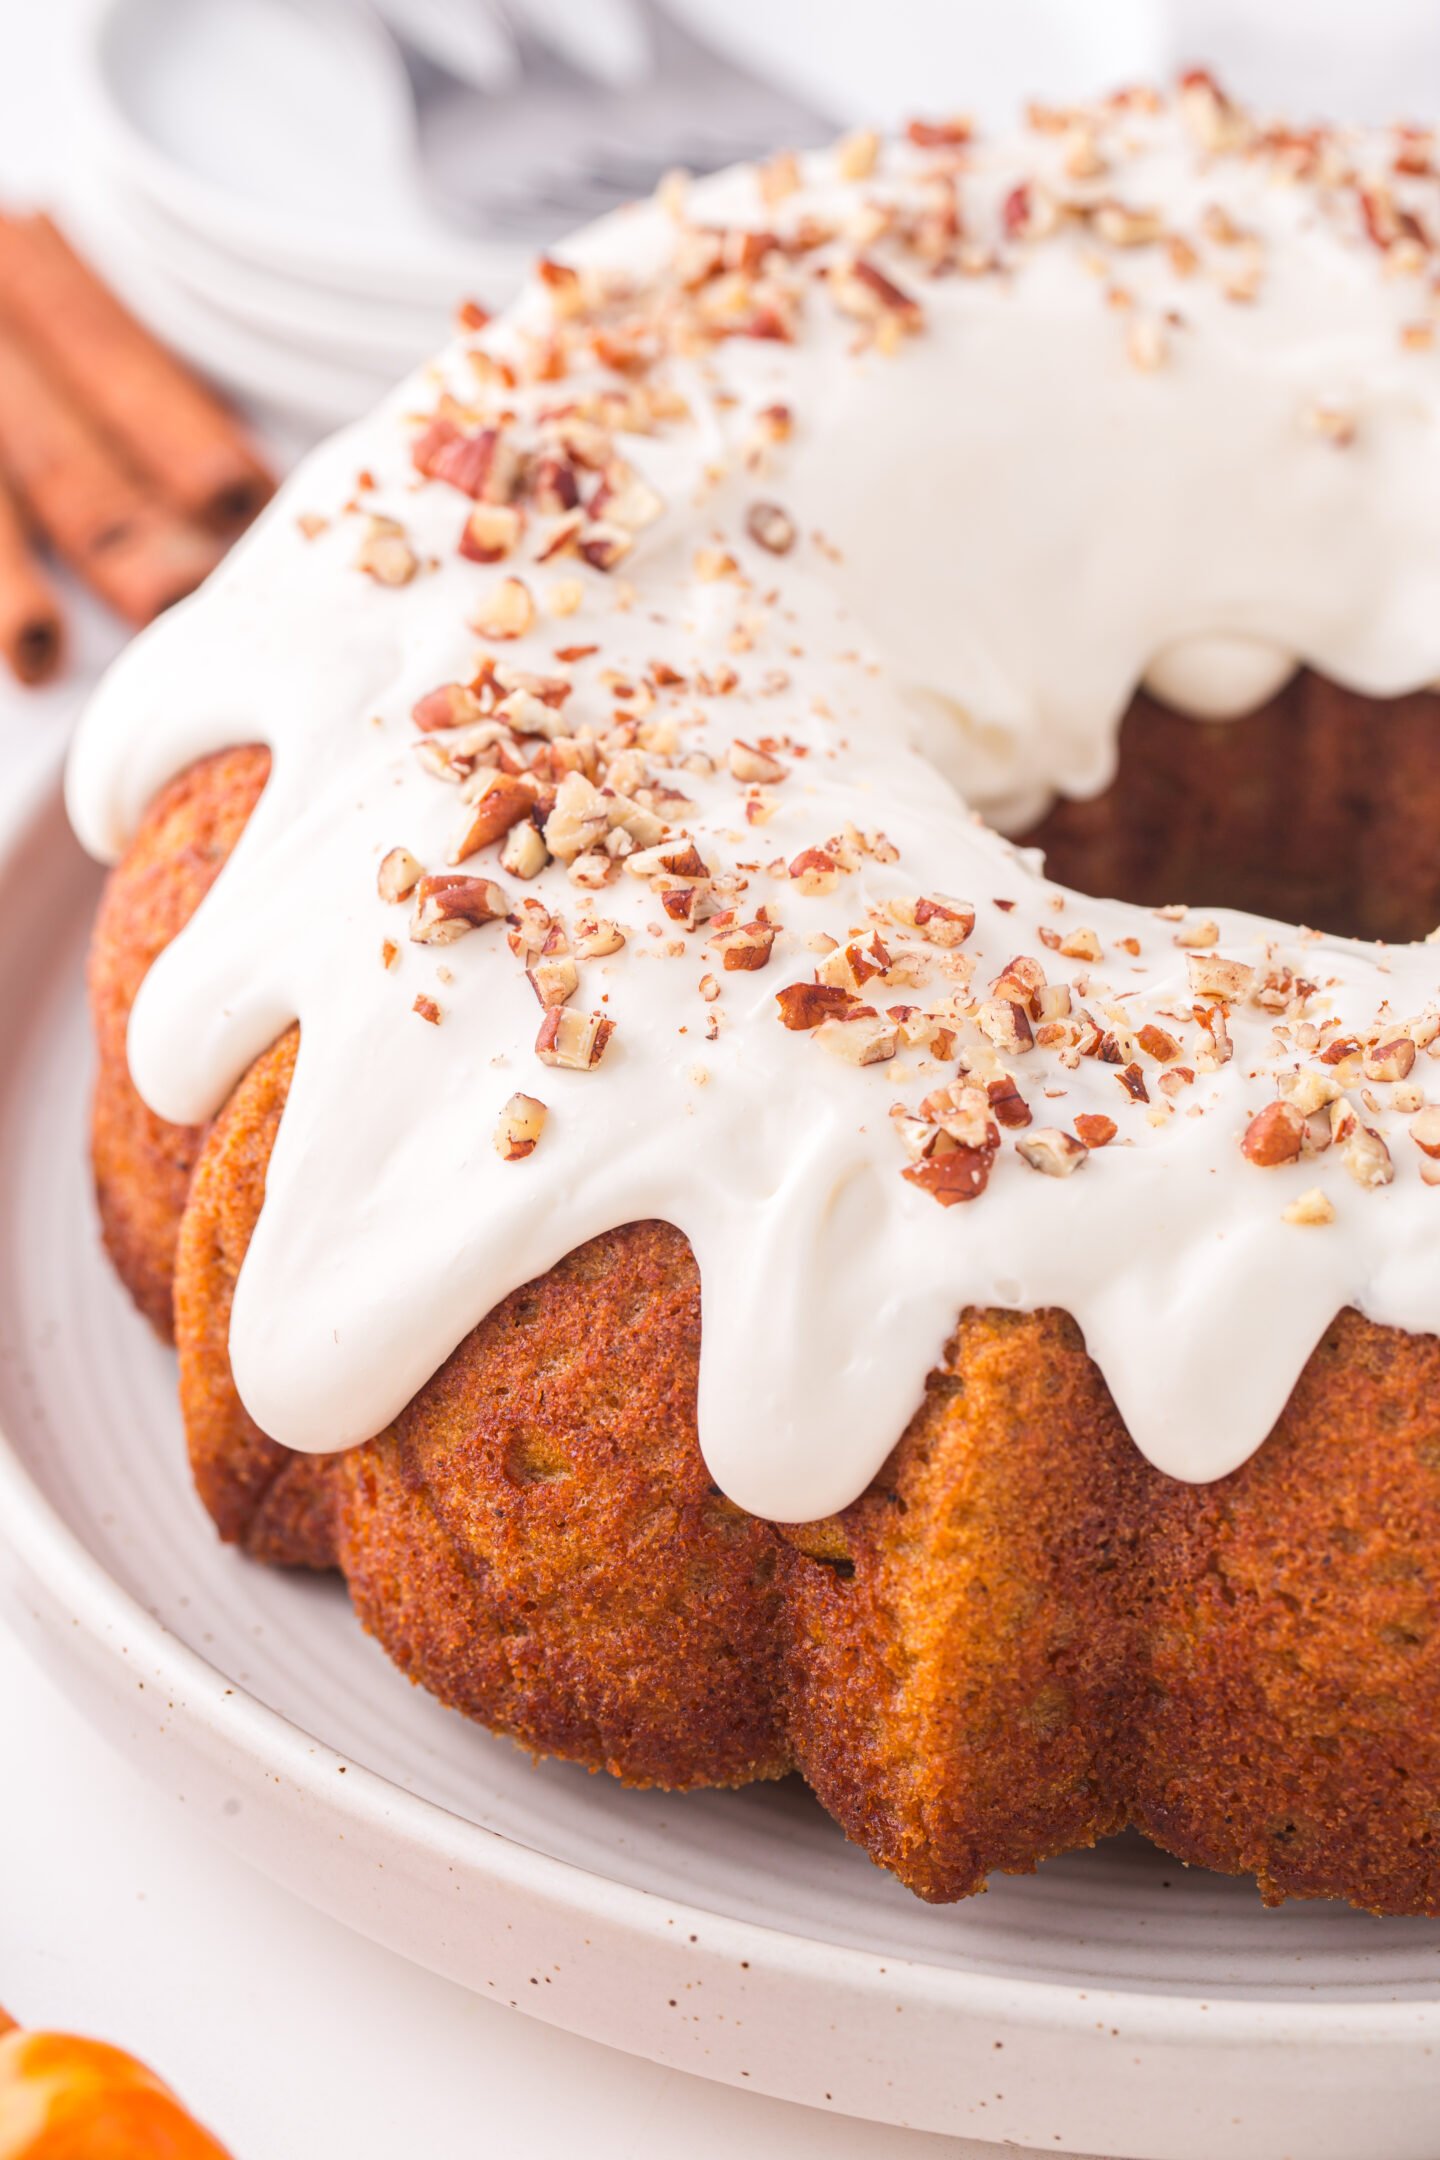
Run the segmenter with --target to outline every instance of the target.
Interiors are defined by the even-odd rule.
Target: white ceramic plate
[[[411,151],[412,123],[403,68],[383,36],[341,0],[101,0],[85,55],[89,156],[210,246],[266,270],[306,279],[323,288],[388,304],[450,306],[458,293],[483,292],[499,267],[514,270],[524,259],[446,232],[422,200]]]
[[[170,1357],[130,1310],[97,1251],[81,1137],[89,1058],[80,987],[84,937],[98,882],[67,836],[53,785],[4,811],[0,832],[0,1006],[9,1020],[0,1084],[0,1578],[8,1606],[47,1665],[160,1790],[301,1896],[441,1973],[570,2029],[692,2071],[844,2112],[1031,2147],[1163,2160],[1434,2160],[1440,2105],[1440,1926],[1371,1920],[1325,1905],[1263,1913],[1250,1886],[1178,1869],[1135,1841],[1067,1859],[957,1909],[925,1909],[849,1847],[796,1783],[674,1800],[529,1760],[413,1691],[360,1632],[338,1585],[255,1568],[217,1545],[184,1473]]]
[[[261,330],[226,315],[168,275],[101,191],[74,180],[69,188],[63,221],[82,251],[102,267],[107,281],[158,336],[201,371],[238,395],[297,416],[327,431],[350,422],[370,408],[394,383],[397,369],[350,364],[270,338]]]
[[[392,382],[434,352],[450,332],[454,306],[413,306],[368,300],[329,290],[306,280],[258,268],[209,245],[146,199],[112,178],[105,189],[105,207],[134,250],[176,286],[224,318],[278,345],[346,366],[385,372]],[[509,290],[477,296],[496,308],[511,296]],[[95,183],[71,193],[96,194]]]

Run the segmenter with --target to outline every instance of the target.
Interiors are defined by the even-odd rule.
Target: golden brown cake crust
[[[165,1123],[147,1108],[132,1085],[126,1055],[126,1031],[133,999],[151,963],[194,913],[238,839],[268,777],[269,752],[248,747],[217,754],[178,776],[157,798],[126,856],[108,879],[93,932],[89,965],[89,994],[98,1055],[92,1119],[92,1152],[96,1194],[107,1251],[135,1301],[163,1336],[172,1331],[171,1294],[176,1233],[200,1139],[198,1131]]]
[[[849,1834],[925,1898],[948,1899],[1133,1821],[1180,1858],[1257,1876],[1263,1895],[1337,1895],[1384,1912],[1440,1912],[1440,1411],[1440,1344],[1342,1314],[1315,1350],[1274,1433],[1250,1463],[1217,1484],[1188,1488],[1154,1471],[1134,1449],[1074,1323],[1062,1314],[967,1313],[893,1457],[867,1493],[837,1519],[786,1529],[743,1516],[710,1485],[696,1442],[699,1283],[687,1243],[665,1224],[633,1224],[594,1241],[495,1309],[378,1440],[333,1460],[293,1457],[257,1432],[236,1397],[227,1359],[228,1311],[297,1050],[293,1032],[253,1067],[206,1138],[185,1212],[175,1290],[184,1408],[198,1486],[223,1533],[260,1557],[342,1567],[361,1617],[412,1679],[523,1744],[648,1784],[736,1783],[798,1767]],[[241,780],[219,759],[187,776],[188,801],[159,804],[140,844],[158,864],[155,818],[170,819],[170,845],[218,830]],[[126,885],[117,878],[95,974],[102,995],[133,979],[162,904],[152,896],[128,933]],[[154,1174],[111,1153],[112,1208],[145,1212],[126,1180]]]

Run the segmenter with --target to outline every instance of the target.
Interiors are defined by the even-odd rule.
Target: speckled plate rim
[[[1053,2151],[1104,2152],[1125,2160],[1211,2160],[1222,2135],[1230,2160],[1279,2160],[1302,2135],[1308,2160],[1348,2160],[1362,2148],[1381,2160],[1431,2160],[1440,2103],[1440,1993],[1434,2001],[1319,2002],[1070,1987],[875,1955],[675,1902],[503,1838],[339,1755],[242,1689],[152,1617],[117,1584],[50,1503],[0,1430],[0,1592],[22,1639],[101,1731],[192,1812],[203,1806],[235,1850],[314,1905],[440,1974],[587,2036],[671,2065],[838,2112]],[[69,848],[55,763],[0,807],[0,924],[16,920],[11,898],[34,861]],[[707,2030],[676,2024],[674,1994],[706,1986]],[[0,996],[18,963],[0,938]],[[992,2096],[1002,2048],[1006,2095]]]

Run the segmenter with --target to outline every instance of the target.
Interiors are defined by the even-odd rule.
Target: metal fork
[[[531,26],[522,13],[499,0],[498,11],[519,62],[515,82],[501,95],[477,89],[398,38],[416,99],[420,166],[430,200],[451,222],[493,239],[544,245],[579,224],[651,191],[665,172],[679,167],[699,174],[768,154],[779,146],[802,148],[825,142],[836,133],[834,120],[720,53],[655,0],[632,0],[650,46],[653,64],[643,82],[618,88],[594,82]]]

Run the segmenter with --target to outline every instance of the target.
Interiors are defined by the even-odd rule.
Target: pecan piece
[[[1309,1190],[1287,1205],[1282,1211],[1282,1219],[1288,1223],[1303,1226],[1325,1226],[1335,1221],[1335,1208],[1321,1188],[1316,1187]]]
[[[1305,1135],[1305,1119],[1291,1102],[1277,1100],[1265,1106],[1251,1121],[1241,1141],[1241,1153],[1254,1165],[1265,1168],[1278,1166],[1299,1159]]]
[[[546,1104],[532,1096],[518,1092],[508,1099],[502,1111],[494,1133],[494,1145],[503,1160],[512,1162],[524,1159],[534,1152],[544,1127],[547,1114]]]
[[[768,965],[777,932],[776,926],[757,920],[730,928],[711,939],[711,947],[719,953],[726,971],[755,971]]]
[[[961,945],[972,935],[975,923],[975,910],[969,903],[937,894],[890,901],[889,912],[901,926],[915,929],[930,943],[945,948]]]
[[[734,778],[745,784],[775,785],[787,778],[787,768],[777,759],[768,753],[738,738],[731,743],[727,754],[729,769]]]
[[[1081,1140],[1092,1150],[1106,1146],[1115,1138],[1118,1128],[1116,1121],[1104,1114],[1092,1113],[1079,1113],[1074,1120],[1075,1129]]]
[[[1410,1137],[1425,1157],[1433,1161],[1440,1161],[1440,1105],[1430,1105],[1421,1109],[1411,1121],[1409,1128]]]
[[[602,1015],[581,1013],[563,1004],[547,1009],[536,1039],[535,1049],[542,1062],[553,1066],[579,1071],[587,1071],[599,1065],[616,1024]]]
[[[1044,1175],[1052,1177],[1067,1177],[1084,1164],[1090,1151],[1084,1142],[1060,1128],[1039,1128],[1016,1143],[1017,1152],[1028,1166]]]
[[[510,900],[498,885],[484,878],[440,875],[422,878],[414,889],[416,904],[409,935],[415,943],[451,943],[472,929],[506,916]]]
[[[1256,974],[1252,965],[1229,960],[1216,953],[1191,951],[1186,959],[1192,991],[1198,996],[1206,996],[1232,1002],[1247,996]]]
[[[1001,1050],[1013,1055],[1022,1055],[1033,1048],[1034,1040],[1032,1027],[1024,1004],[1005,998],[995,998],[981,1002],[974,1017],[982,1033]]]
[[[748,509],[745,520],[745,528],[749,537],[764,550],[775,555],[786,555],[793,547],[797,535],[793,519],[778,505],[767,502],[755,502]]]
[[[1007,1076],[986,1082],[986,1092],[992,1114],[1002,1127],[1017,1129],[1029,1126],[1033,1120],[1031,1110],[1011,1077]]]
[[[493,768],[485,768],[466,786],[475,788],[463,824],[457,832],[449,856],[451,864],[459,864],[484,847],[501,838],[523,819],[527,819],[535,806],[535,788],[527,779],[517,778]]]
[[[371,517],[355,559],[355,566],[379,584],[394,588],[408,584],[417,574],[419,562],[400,525],[390,518]]]
[[[788,985],[775,994],[782,1023],[789,1030],[800,1031],[814,1028],[826,1020],[838,1017],[857,1002],[852,993],[845,989],[813,982]]]
[[[1409,1035],[1401,1034],[1377,1043],[1364,1052],[1363,1068],[1366,1079],[1382,1082],[1396,1082],[1404,1079],[1413,1068],[1416,1052],[1414,1041]]]
[[[422,697],[412,709],[412,721],[421,731],[427,733],[467,726],[483,718],[483,709],[473,690],[461,683],[450,683],[439,687]]]
[[[474,434],[463,432],[451,419],[441,416],[431,422],[412,447],[412,460],[417,470],[429,478],[449,485],[472,498],[504,503],[512,498],[519,474],[519,456],[497,428],[485,428]]]
[[[528,587],[520,579],[508,577],[499,581],[478,607],[470,624],[482,636],[501,641],[513,640],[525,635],[533,625],[535,617],[534,603]]]
[[[424,867],[407,848],[398,847],[389,850],[380,863],[377,875],[377,888],[380,898],[388,904],[394,904],[406,898],[424,876]]]
[[[501,560],[512,553],[519,541],[522,523],[520,512],[511,505],[481,503],[469,514],[460,538],[459,552],[465,559],[488,564]]]
[[[904,1169],[902,1176],[928,1193],[941,1205],[946,1207],[975,1199],[986,1189],[996,1149],[959,1146],[943,1154],[934,1154]]]

